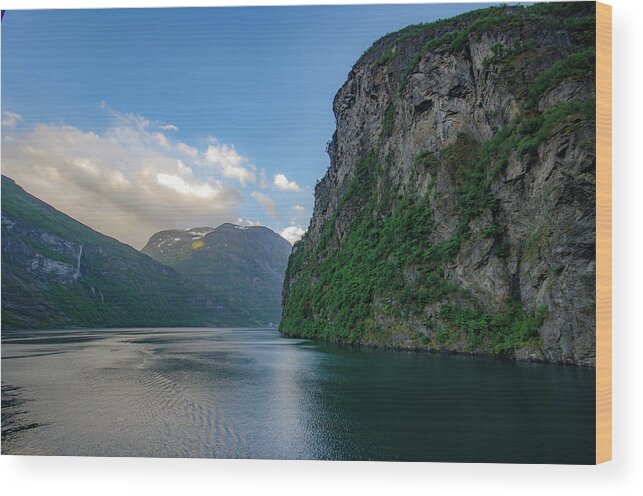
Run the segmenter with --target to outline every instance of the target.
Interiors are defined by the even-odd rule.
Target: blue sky
[[[324,149],[334,130],[332,100],[356,59],[379,37],[410,24],[448,17],[489,4],[433,4],[413,5],[93,10],[9,11],[2,24],[2,170],[29,191],[90,226],[140,248],[151,234],[163,228],[185,228],[231,222],[265,225],[293,240],[307,227],[313,203],[313,186],[330,164]]]

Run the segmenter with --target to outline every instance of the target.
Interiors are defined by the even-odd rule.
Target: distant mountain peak
[[[142,252],[209,288],[211,294],[228,301],[232,307],[244,308],[262,324],[277,324],[281,314],[281,291],[287,263],[291,250],[291,244],[278,234],[265,226],[243,226],[231,223],[224,223],[216,227],[199,227],[161,231],[151,236]]]

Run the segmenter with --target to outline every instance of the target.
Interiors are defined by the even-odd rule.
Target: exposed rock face
[[[97,232],[67,216],[29,194],[3,175],[2,182],[2,328],[132,327],[147,326],[200,326],[239,325],[241,321],[239,313],[208,294],[205,288],[132,248]]]
[[[515,358],[594,366],[595,362],[595,101],[594,6],[588,2],[485,9],[431,25],[410,27],[380,39],[356,63],[334,101],[337,128],[328,149],[332,165],[316,188],[314,212],[306,235],[294,246],[284,285],[282,331],[285,335],[314,337],[386,346],[503,354]]]
[[[287,263],[291,250],[290,243],[268,228],[260,226],[246,227],[226,223],[216,228],[204,227],[181,230],[168,230],[157,233],[152,236],[142,251],[162,263],[172,267],[184,275],[204,285],[211,296],[228,303],[231,308],[240,309],[248,315],[244,325],[277,325],[281,315],[281,292]]]

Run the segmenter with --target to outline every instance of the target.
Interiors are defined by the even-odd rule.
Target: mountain
[[[163,264],[172,267],[185,276],[206,286],[210,296],[227,302],[231,308],[244,309],[252,315],[255,325],[269,325],[278,323],[281,316],[281,294],[284,277],[291,246],[285,239],[266,227],[246,227],[226,223],[214,229],[209,227],[163,231],[153,235],[142,251]]]
[[[205,288],[125,244],[99,233],[80,223],[29,194],[9,178],[2,175],[2,328],[134,327],[149,326],[213,326],[242,324],[247,318],[206,293]]]
[[[528,6],[491,7],[430,24],[412,26],[379,39],[355,64],[333,102],[337,128],[329,145],[330,167],[315,189],[315,207],[307,233],[293,248],[284,282],[284,310],[280,328],[282,334],[397,348],[416,348],[499,355],[515,358],[593,366],[595,362],[595,10],[593,2],[567,2]]]

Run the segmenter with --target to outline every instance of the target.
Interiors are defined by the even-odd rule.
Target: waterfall
[[[83,246],[81,243],[77,261],[76,273],[74,275],[74,280],[79,279],[77,278],[81,277],[80,268],[80,263],[83,251]]]

